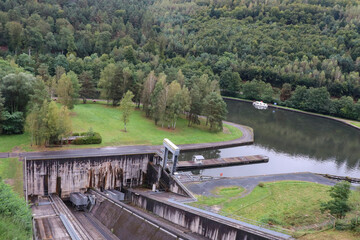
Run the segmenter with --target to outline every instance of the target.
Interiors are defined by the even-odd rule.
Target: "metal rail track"
[[[77,237],[81,239],[82,240],[93,240],[93,239],[88,233],[78,220],[71,212],[64,203],[61,199],[61,198],[54,194],[50,194],[52,195],[49,195],[50,199],[54,204],[53,205],[55,212],[61,216],[62,215],[66,216],[69,221],[71,223]]]

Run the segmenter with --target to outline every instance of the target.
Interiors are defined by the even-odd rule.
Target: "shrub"
[[[360,218],[358,217],[353,218],[351,219],[350,228],[352,230],[358,230],[356,229],[360,230]]]
[[[262,223],[270,225],[282,225],[282,222],[280,220],[273,216],[266,216],[260,219],[261,224]]]
[[[335,227],[336,230],[344,231],[345,230],[349,230],[351,227],[352,226],[343,220],[338,220],[340,219],[336,220]]]
[[[258,185],[258,186],[262,188],[266,185],[262,182],[259,182]]]
[[[6,111],[4,111],[3,114],[2,129],[2,133],[5,134],[9,135],[14,134],[22,134],[24,131],[24,116],[22,112],[16,112],[12,113],[12,114]]]
[[[80,136],[84,136],[83,137],[75,139],[72,143],[76,145],[94,144],[100,144],[102,142],[102,138],[100,134],[95,132],[96,133],[94,133],[90,135],[87,133],[81,133]]]

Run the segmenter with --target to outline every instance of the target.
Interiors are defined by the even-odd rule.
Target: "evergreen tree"
[[[87,98],[94,98],[96,94],[96,89],[93,84],[93,80],[91,72],[87,71],[83,71],[79,76],[79,79],[81,86],[79,93],[80,96],[83,100],[83,102],[85,105]]]

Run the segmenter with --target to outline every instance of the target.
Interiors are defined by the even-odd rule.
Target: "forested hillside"
[[[139,103],[144,93],[144,83],[151,71],[168,85],[175,80],[189,91],[191,96],[199,92],[199,79],[203,78],[203,87],[218,84],[223,94],[251,99],[264,100],[306,110],[354,119],[360,119],[360,103],[356,103],[360,95],[360,10],[359,1],[349,0],[217,0],[103,0],[74,0],[22,1],[9,0],[0,2],[0,54],[6,60],[17,64],[23,69],[41,77],[52,95],[56,95],[55,86],[64,72],[78,75],[80,85],[97,88],[80,92],[81,97],[99,97],[100,92],[116,105],[127,90],[131,90],[135,95],[134,100]],[[117,86],[116,96],[109,97],[109,87]],[[109,86],[110,75],[122,83]],[[194,112],[201,113],[198,106],[191,106]]]

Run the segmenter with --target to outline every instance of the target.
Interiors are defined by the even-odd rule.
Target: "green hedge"
[[[76,136],[83,136],[83,137],[75,139],[72,143],[76,145],[94,144],[100,144],[102,142],[102,138],[100,134],[95,132],[90,135],[88,134],[90,133],[82,133]]]

